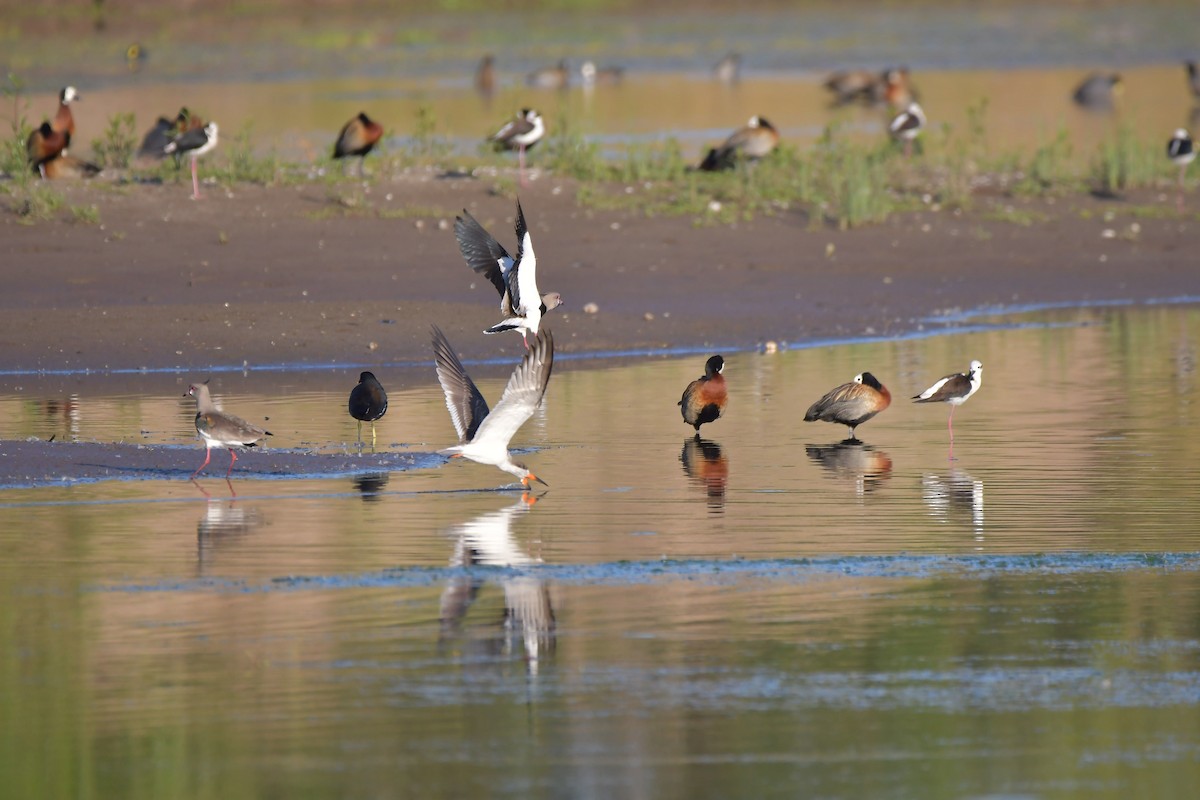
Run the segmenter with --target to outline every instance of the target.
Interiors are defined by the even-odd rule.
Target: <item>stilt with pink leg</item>
[[[188,130],[176,137],[165,146],[163,152],[168,155],[177,153],[190,156],[193,185],[193,192],[192,199],[200,199],[197,162],[200,156],[205,154],[215,148],[218,142],[218,124],[210,121],[205,127]]]
[[[977,360],[973,360],[968,371],[964,373],[954,373],[943,377],[923,392],[913,397],[914,402],[923,403],[945,402],[952,405],[948,423],[952,459],[954,438],[952,425],[954,408],[966,402],[980,387],[982,380],[982,364]]]
[[[522,110],[518,115],[489,137],[489,141],[495,143],[497,147],[510,150],[518,149],[519,173],[520,186],[526,186],[525,171],[525,151],[538,143],[545,134],[545,125],[541,116],[536,110],[527,108]]]

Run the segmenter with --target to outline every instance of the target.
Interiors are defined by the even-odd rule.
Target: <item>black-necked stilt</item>
[[[53,119],[42,124],[31,133],[26,142],[26,148],[28,159],[33,169],[40,172],[39,166],[60,154],[65,154],[75,131],[75,125],[70,104],[82,98],[73,86],[66,86],[59,92],[60,103]]]
[[[906,158],[911,156],[912,144],[926,124],[926,118],[922,108],[919,104],[912,102],[904,110],[894,117],[889,126],[889,133],[895,140],[904,142],[904,153]]]
[[[333,154],[333,159],[341,159],[354,156],[359,157],[359,177],[363,175],[363,166],[365,158],[382,138],[384,131],[383,126],[369,118],[364,112],[361,112],[343,126],[335,143]]]
[[[716,148],[711,148],[698,168],[704,171],[716,171],[733,168],[742,159],[757,160],[771,153],[779,143],[779,134],[769,121],[759,116],[753,116],[747,124],[730,135],[723,144]]]
[[[820,421],[843,424],[849,427],[851,440],[856,439],[855,428],[889,407],[891,400],[890,391],[869,372],[864,372],[854,377],[853,381],[834,388],[809,407],[804,418],[805,422]]]
[[[977,360],[972,360],[967,373],[956,373],[944,376],[927,389],[911,399],[918,403],[926,403],[945,402],[951,405],[948,427],[951,445],[953,445],[953,437],[952,422],[954,409],[967,401],[981,386],[983,365]]]
[[[1104,110],[1112,108],[1115,98],[1121,92],[1122,80],[1120,75],[1116,73],[1103,74],[1099,73],[1093,73],[1084,78],[1074,91],[1072,97],[1073,101],[1080,106],[1091,109]]]
[[[698,433],[701,425],[714,421],[722,416],[726,403],[727,394],[726,383],[722,373],[725,365],[723,357],[715,354],[707,360],[704,375],[690,383],[686,388],[678,404],[685,423],[693,426]]]
[[[526,77],[526,83],[529,87],[539,89],[550,89],[561,90],[567,88],[569,81],[569,71],[565,60],[561,60],[553,66],[539,68],[529,73]]]
[[[533,109],[526,108],[488,138],[498,146],[510,150],[517,149],[519,156],[519,179],[522,186],[526,186],[525,175],[525,151],[538,143],[545,135],[545,125],[540,113]]]
[[[735,52],[729,52],[716,63],[713,68],[713,74],[715,79],[722,83],[729,85],[736,83],[740,78],[740,74],[742,62],[742,56]]]
[[[1184,183],[1186,168],[1196,157],[1193,140],[1185,129],[1176,129],[1172,138],[1167,144],[1167,154],[1171,161],[1179,167],[1178,180],[1177,208],[1181,213],[1183,210],[1184,194]]]
[[[359,381],[352,390],[349,396],[348,405],[349,414],[357,420],[358,442],[362,442],[362,422],[371,422],[372,448],[376,443],[375,422],[384,416],[388,407],[387,393],[377,379],[370,371],[365,371],[360,374]]]
[[[485,276],[501,295],[500,309],[504,320],[484,332],[489,334],[510,330],[519,330],[528,349],[527,333],[537,335],[541,318],[549,311],[562,304],[562,296],[555,292],[540,294],[536,282],[536,259],[519,200],[516,217],[517,255],[515,260],[464,208],[462,216],[456,217],[455,234],[460,250],[467,264],[477,273]]]
[[[263,438],[272,434],[264,429],[251,424],[240,418],[217,409],[210,396],[209,388],[206,382],[190,385],[187,394],[195,397],[197,404],[197,412],[195,418],[195,425],[197,432],[206,444],[206,456],[204,461],[191,477],[193,479],[209,464],[212,447],[229,449],[231,459],[227,473],[228,478],[237,459],[235,449],[254,447]]]
[[[210,122],[202,128],[196,129],[190,129],[179,135],[164,148],[164,154],[190,155],[193,184],[193,192],[192,199],[200,199],[197,169],[198,158],[215,148],[218,142],[218,125],[214,122]]]
[[[191,129],[202,129],[205,123],[201,117],[190,112],[187,107],[182,107],[173,120],[161,115],[152,128],[146,132],[137,152],[137,158],[163,159],[167,155],[166,147],[172,140]],[[178,167],[180,155],[176,152],[175,159]]]
[[[437,375],[444,393],[447,407],[461,444],[437,452],[494,466],[520,479],[522,485],[528,486],[530,479],[546,484],[526,467],[512,460],[508,448],[512,436],[532,415],[545,394],[552,370],[554,354],[553,338],[549,330],[543,329],[512,374],[496,407],[489,411],[487,404],[440,329],[433,325],[432,331]]]

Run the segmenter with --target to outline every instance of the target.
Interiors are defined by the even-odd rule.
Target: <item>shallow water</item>
[[[1005,319],[978,333],[757,354],[728,352],[729,412],[694,441],[673,403],[702,368],[704,356],[561,362],[542,410],[518,435],[529,465],[552,486],[527,501],[494,468],[458,463],[365,478],[261,480],[250,477],[257,453],[244,454],[229,485],[220,466],[194,486],[181,475],[0,492],[0,583],[5,589],[0,636],[0,771],[17,796],[363,796],[394,785],[420,796],[618,796],[796,796],[962,797],[967,796],[1116,797],[1187,796],[1200,776],[1200,525],[1197,359],[1200,308],[1179,305],[1051,312]],[[196,448],[178,375],[6,377],[0,385],[0,439],[66,437]],[[338,450],[355,435],[343,406],[353,371],[218,375],[214,392],[234,412],[270,416],[277,447]],[[378,368],[392,405],[379,427],[381,449],[426,452],[447,443],[452,431],[431,368]],[[894,406],[860,428],[863,444],[843,446],[844,427],[799,421],[813,399],[866,368],[892,389]],[[975,357],[985,363],[984,388],[956,413],[952,461],[944,407],[914,406],[906,398]],[[494,402],[507,366],[467,365]]]

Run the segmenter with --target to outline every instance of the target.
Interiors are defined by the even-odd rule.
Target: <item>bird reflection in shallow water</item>
[[[239,502],[231,482],[227,480],[230,491],[229,498],[215,498],[195,481],[193,482],[207,498],[204,515],[197,524],[197,547],[198,565],[201,573],[213,557],[223,548],[238,541],[249,532],[262,524],[259,513]]]
[[[722,453],[721,447],[714,441],[703,439],[698,434],[693,437],[685,440],[680,457],[684,472],[692,483],[705,491],[710,511],[719,512],[723,510],[728,477],[728,460]]]
[[[984,484],[961,469],[952,469],[948,475],[929,473],[922,478],[922,491],[923,499],[933,517],[944,523],[962,524],[968,518],[976,541],[982,541],[984,534]]]
[[[891,458],[884,452],[855,438],[850,438],[837,443],[822,446],[808,445],[805,450],[808,456],[827,470],[836,478],[854,482],[856,494],[860,497],[880,487],[891,475],[893,467]]]
[[[354,476],[352,480],[353,486],[361,493],[363,502],[377,502],[390,477],[388,473],[373,473]]]
[[[496,576],[504,592],[504,614],[498,626],[488,625],[490,635],[483,639],[470,639],[467,644],[482,644],[488,655],[512,655],[515,643],[521,642],[529,675],[537,675],[539,659],[553,653],[556,643],[556,623],[548,583],[529,574],[506,572]],[[455,543],[449,566],[468,568],[479,565],[515,568],[533,567],[542,562],[521,549],[511,531],[513,520],[530,509],[538,500],[526,492],[516,504],[478,517],[450,530]],[[441,644],[464,635],[463,621],[491,575],[464,574],[450,579],[443,591],[440,603]]]

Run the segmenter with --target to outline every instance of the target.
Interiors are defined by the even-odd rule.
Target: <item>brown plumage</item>
[[[338,159],[354,156],[359,156],[359,175],[362,175],[365,158],[382,138],[384,130],[382,125],[372,120],[365,113],[361,112],[353,118],[341,129],[333,151],[333,158]]]
[[[43,177],[50,180],[71,179],[81,179],[92,178],[102,171],[101,167],[93,163],[65,154],[61,154],[56,157],[42,163],[39,168]]]
[[[495,64],[494,56],[491,54],[486,54],[481,59],[477,67],[475,74],[475,88],[482,95],[487,98],[494,94],[496,87]]]
[[[195,418],[195,426],[198,434],[206,443],[206,455],[204,463],[190,476],[194,479],[209,462],[212,447],[225,448],[229,449],[231,459],[227,473],[227,479],[236,460],[235,448],[254,447],[263,438],[271,433],[240,418],[217,409],[211,398],[207,383],[190,385],[187,394],[195,397],[197,402],[197,412]]]
[[[26,143],[27,157],[34,171],[40,172],[39,167],[45,162],[65,152],[75,131],[75,126],[70,104],[76,100],[81,99],[74,87],[66,86],[60,93],[60,104],[53,120],[44,122],[30,134]]]
[[[710,150],[698,168],[703,171],[716,171],[733,168],[741,160],[757,160],[770,154],[779,143],[779,134],[769,121],[759,116],[753,116],[746,125],[732,133],[721,146]]]
[[[722,356],[714,355],[706,361],[705,375],[689,384],[678,404],[681,408],[682,417],[686,424],[692,425],[698,432],[702,424],[712,422],[722,416],[726,403],[727,393],[725,380],[723,376],[724,361]]]
[[[853,381],[836,387],[810,406],[804,418],[806,422],[823,421],[847,425],[850,429],[850,439],[856,439],[855,431],[857,426],[869,420],[889,406],[891,402],[890,392],[868,371],[855,376]]]

